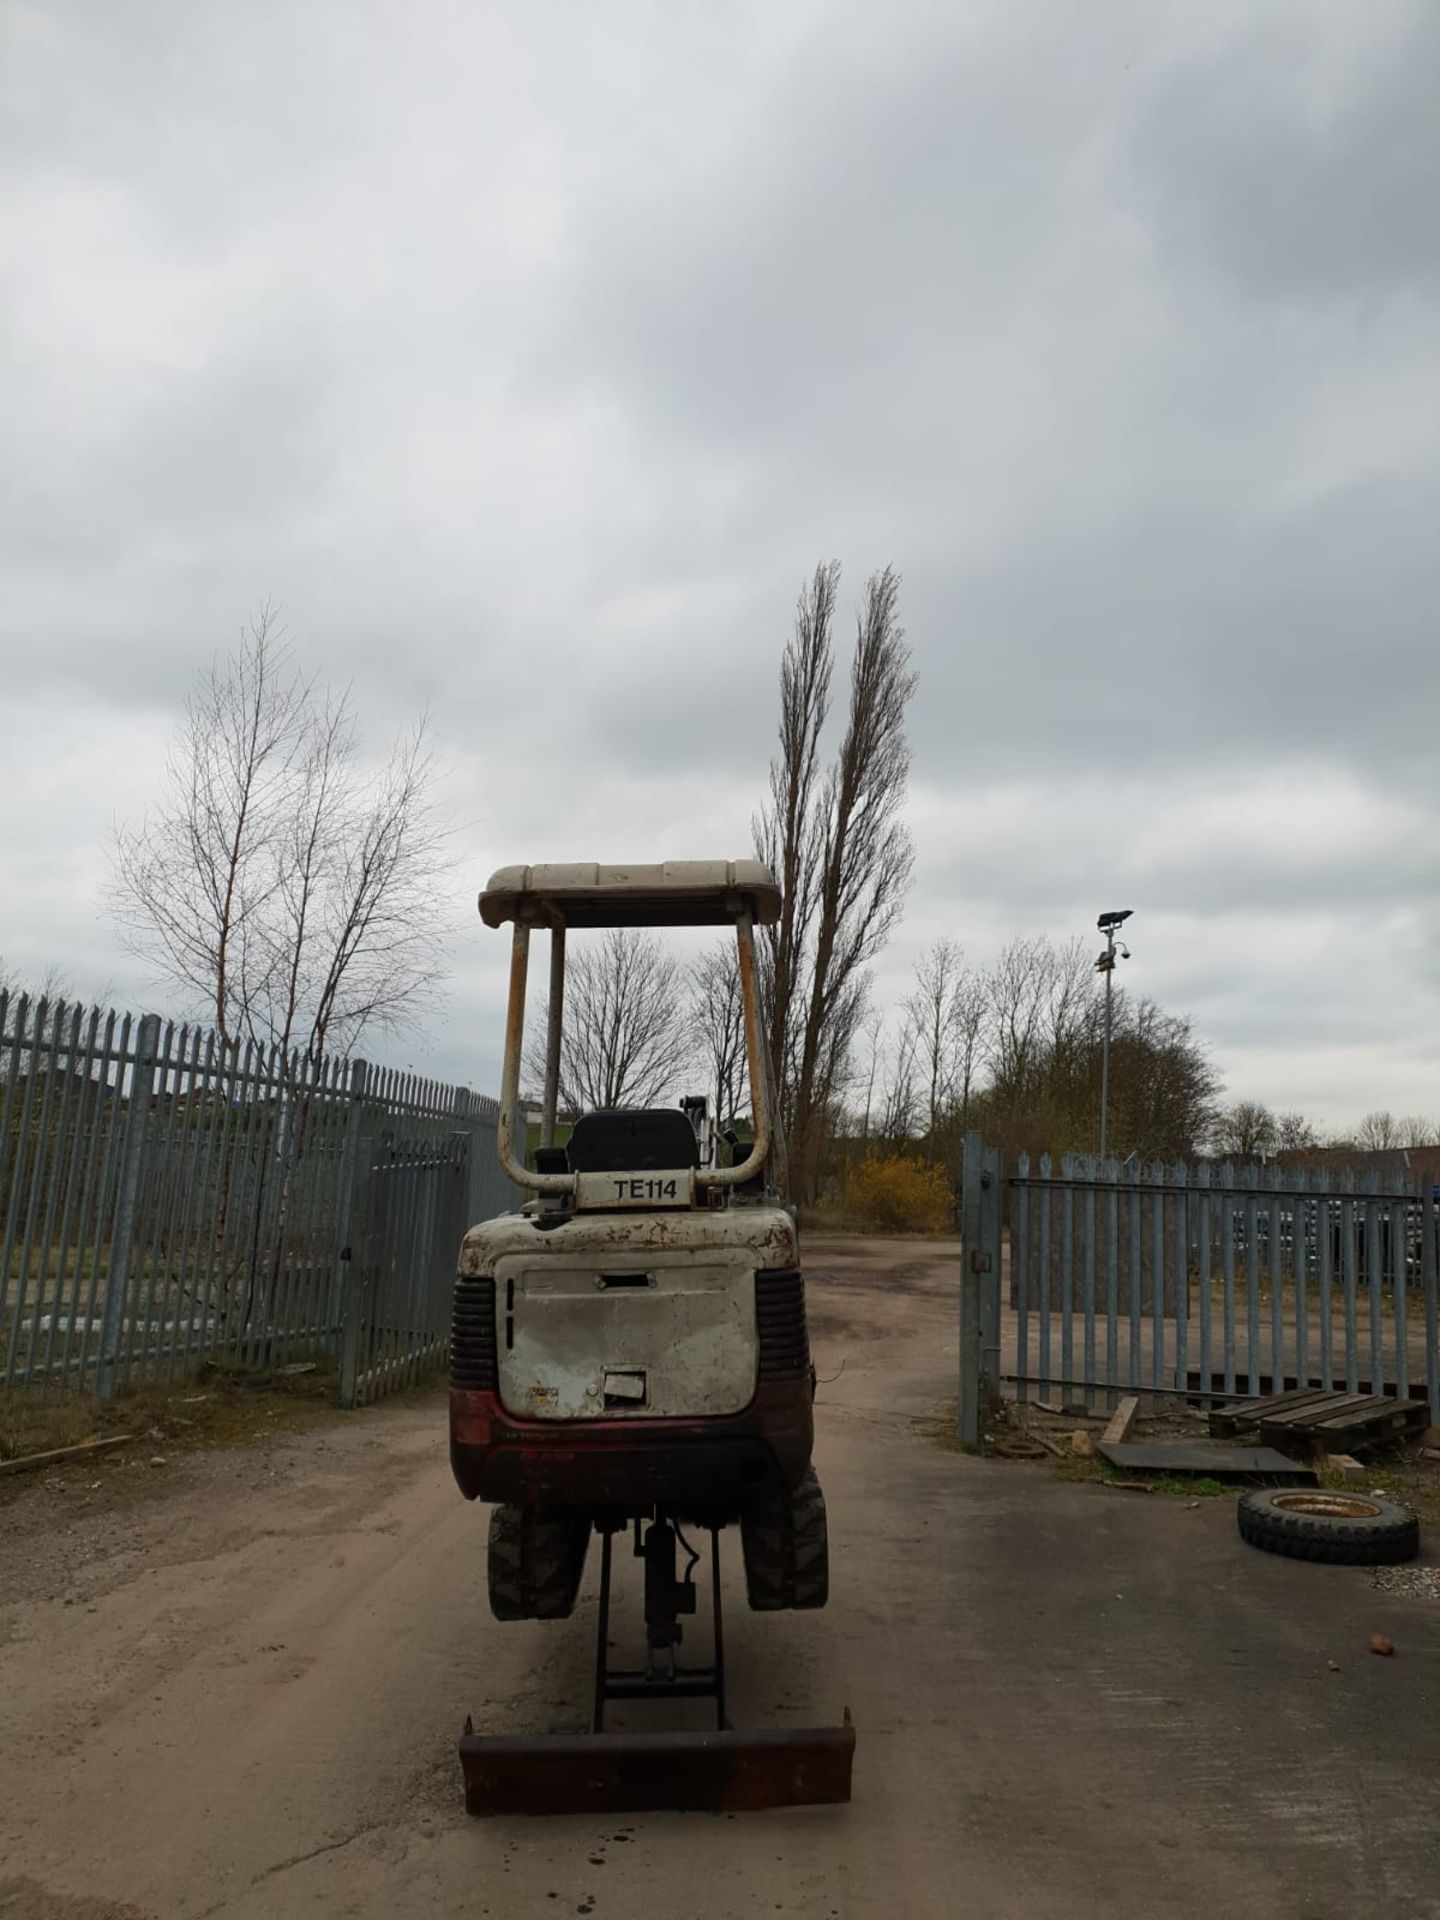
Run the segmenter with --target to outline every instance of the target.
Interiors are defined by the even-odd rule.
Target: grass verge
[[[1171,1475],[1143,1476],[1122,1472],[1103,1458],[1078,1456],[1056,1459],[1051,1462],[1057,1478],[1070,1483],[1130,1486],[1175,1497],[1196,1498],[1214,1498],[1238,1494],[1244,1488],[1203,1476],[1195,1477]]]
[[[1440,1476],[1433,1464],[1396,1460],[1379,1463],[1364,1463],[1364,1474],[1360,1480],[1346,1479],[1336,1469],[1325,1466],[1320,1467],[1321,1485],[1340,1491],[1379,1492],[1411,1508],[1424,1525],[1440,1525]]]
[[[1237,1497],[1245,1487],[1210,1478],[1169,1475],[1139,1476],[1123,1472],[1098,1455],[1056,1454],[1041,1446],[1039,1454],[1007,1452],[1007,1443],[1029,1440],[1040,1446],[1008,1405],[993,1416],[993,1458],[1047,1467],[1056,1478],[1072,1484],[1130,1487],[1187,1499]],[[1337,1468],[1316,1462],[1321,1485],[1340,1491],[1380,1492],[1412,1508],[1424,1525],[1440,1526],[1440,1472],[1433,1463],[1398,1457],[1365,1465],[1361,1480],[1347,1480]],[[951,1400],[915,1421],[915,1431],[932,1445],[953,1453],[965,1452],[958,1441],[956,1403]],[[1065,1445],[1066,1434],[1058,1426],[1046,1434],[1053,1444]]]
[[[327,1363],[301,1369],[278,1368],[267,1374],[249,1374],[209,1365],[191,1380],[163,1385],[142,1384],[122,1392],[108,1408],[83,1395],[41,1397],[24,1391],[0,1397],[0,1461],[15,1460],[100,1439],[126,1437],[166,1451],[209,1449],[243,1444],[283,1431],[298,1431],[338,1419],[334,1371]],[[4,1476],[12,1486],[23,1480],[23,1473]]]

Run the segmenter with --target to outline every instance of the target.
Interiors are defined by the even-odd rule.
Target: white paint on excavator
[[[508,1410],[523,1417],[559,1420],[717,1416],[741,1411],[754,1396],[758,1362],[754,1272],[796,1264],[794,1224],[776,1208],[577,1216],[555,1228],[538,1228],[530,1217],[511,1215],[472,1228],[462,1248],[461,1273],[495,1276],[500,1398]]]
[[[752,1266],[741,1256],[728,1259],[674,1253],[652,1256],[642,1272],[619,1256],[604,1265],[546,1262],[539,1267],[516,1255],[498,1262],[496,1270],[500,1393],[506,1407],[519,1414],[552,1419],[726,1415],[742,1410],[754,1395],[758,1355]],[[609,1275],[623,1273],[627,1284],[607,1285]]]

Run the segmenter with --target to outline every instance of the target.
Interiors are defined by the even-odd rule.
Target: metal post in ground
[[[469,1200],[470,1184],[473,1179],[475,1158],[475,1131],[477,1108],[469,1087],[461,1085],[454,1088],[453,1097],[454,1135],[463,1136],[466,1142],[466,1158],[467,1177],[465,1210],[467,1215],[467,1226],[477,1217]]]
[[[115,1217],[102,1318],[99,1362],[96,1379],[97,1396],[103,1404],[114,1400],[118,1380],[119,1354],[125,1301],[128,1295],[135,1230],[161,1025],[159,1015],[144,1015],[139,1024],[130,1084]]]
[[[958,1439],[961,1446],[974,1452],[981,1449],[985,1359],[982,1322],[984,1318],[982,1206],[983,1142],[977,1131],[965,1135],[962,1179],[959,1368],[957,1401]]]
[[[357,1154],[356,1191],[350,1208],[349,1227],[350,1239],[342,1254],[339,1306],[339,1374],[337,1400],[340,1407],[351,1408],[358,1404],[360,1375],[373,1358],[374,1332],[372,1324],[368,1348],[366,1340],[366,1319],[373,1314],[372,1283],[376,1263],[372,1235],[373,1222],[371,1216],[374,1180],[369,1176],[377,1145],[371,1136],[361,1136]]]
[[[1114,957],[1112,932],[1107,943],[1107,953],[1105,957],[1105,993],[1098,1157],[1102,1167],[1106,1157],[1107,1138],[1109,1069],[1113,1016],[1113,979]]]
[[[980,1249],[981,1387],[982,1411],[994,1412],[999,1406],[1002,1365],[1001,1332],[1001,1299],[1004,1184],[1001,1154],[998,1147],[985,1147],[981,1162]]]
[[[330,1319],[338,1334],[339,1404],[348,1408],[355,1403],[358,1350],[361,1262],[355,1261],[352,1240],[355,1190],[362,1158],[362,1123],[368,1068],[363,1059],[351,1062],[345,1135],[338,1180],[336,1214],[335,1271]]]

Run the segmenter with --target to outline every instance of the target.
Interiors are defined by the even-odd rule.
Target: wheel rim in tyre
[[[1271,1495],[1270,1506],[1285,1512],[1330,1519],[1354,1520],[1375,1519],[1382,1517],[1386,1510],[1374,1500],[1358,1495],[1326,1492],[1312,1489],[1304,1489],[1291,1492],[1278,1492]]]

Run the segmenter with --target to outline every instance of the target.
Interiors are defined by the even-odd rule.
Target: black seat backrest
[[[574,1172],[594,1173],[691,1168],[699,1166],[698,1141],[693,1127],[683,1110],[667,1108],[598,1110],[581,1116],[575,1123],[568,1144],[569,1167]]]

